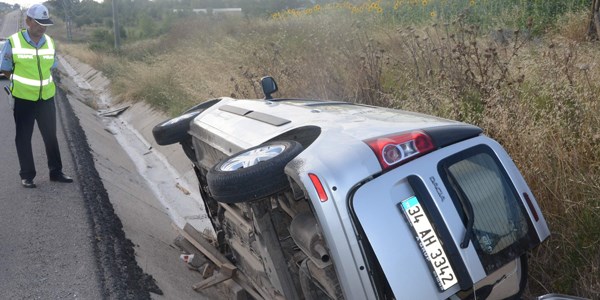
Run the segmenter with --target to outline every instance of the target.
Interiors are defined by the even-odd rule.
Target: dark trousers
[[[36,120],[45,145],[48,166],[51,176],[62,172],[62,165],[58,143],[56,135],[56,118],[54,98],[46,100],[31,101],[15,98],[14,109],[14,116],[16,127],[16,136],[15,141],[21,170],[20,171],[21,179],[33,179],[36,174],[31,141],[35,122]]]

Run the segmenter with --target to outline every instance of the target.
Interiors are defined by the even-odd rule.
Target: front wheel
[[[168,145],[180,142],[184,140],[188,135],[188,130],[189,130],[191,121],[204,110],[196,110],[183,114],[179,116],[162,122],[158,124],[153,128],[152,132],[156,142],[160,145]]]
[[[208,171],[206,178],[211,195],[215,200],[226,203],[237,203],[251,201],[267,197],[286,188],[289,184],[283,168],[304,149],[297,141],[273,141],[240,152],[220,162]]]
[[[189,136],[188,131],[192,120],[201,113],[208,108],[220,101],[222,99],[211,99],[196,105],[186,110],[182,115],[162,122],[158,124],[153,128],[152,132],[156,142],[160,145],[168,145],[184,141]]]

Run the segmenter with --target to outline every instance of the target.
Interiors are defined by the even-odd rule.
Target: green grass
[[[360,15],[371,15],[379,17],[385,22],[399,25],[404,24],[422,24],[450,22],[459,15],[468,14],[467,22],[486,28],[504,27],[515,28],[522,28],[529,27],[534,35],[541,33],[560,16],[568,12],[578,11],[588,8],[591,4],[591,0],[552,1],[542,0],[376,0],[353,4],[344,2],[322,5],[317,5],[304,9],[283,11],[271,15],[275,19],[298,18],[332,12]]]

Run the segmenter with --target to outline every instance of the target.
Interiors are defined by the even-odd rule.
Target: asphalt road
[[[36,189],[25,189],[20,185],[19,168],[14,140],[14,121],[11,110],[8,105],[8,96],[3,93],[0,98],[0,190],[0,290],[6,299],[21,299],[94,298],[101,298],[96,265],[92,245],[92,233],[89,226],[87,213],[78,185],[49,182],[44,146],[37,127],[32,140],[35,159],[38,175],[35,180],[38,186]],[[59,136],[65,172],[72,174],[72,160],[60,127]],[[1,80],[0,85],[8,85],[8,80]]]
[[[33,148],[38,175],[36,179],[38,189],[25,189],[20,185],[19,168],[14,139],[15,130],[13,115],[8,103],[9,96],[2,91],[0,95],[0,201],[0,290],[7,299],[99,298],[100,292],[97,275],[97,270],[91,242],[92,237],[78,184],[61,184],[49,182],[44,146],[37,127],[33,139]],[[7,36],[16,31],[19,18],[18,11],[3,17],[2,35]],[[72,173],[72,160],[65,143],[61,128],[59,132],[59,139],[62,146],[61,153],[66,173]],[[9,84],[8,79],[1,79],[0,84],[1,88]]]
[[[0,299],[150,299],[150,292],[161,293],[151,276],[144,274],[136,263],[132,242],[125,238],[121,222],[115,213],[96,170],[86,137],[63,92],[59,91],[56,97],[58,120],[58,135],[65,174],[73,175],[75,182],[70,184],[49,181],[44,144],[37,128],[34,133],[32,143],[37,173],[35,189],[25,189],[20,185],[19,168],[14,139],[14,120],[8,102],[9,97],[2,90],[0,97]],[[20,17],[17,11],[3,17],[2,36],[7,36],[13,33]],[[3,78],[0,82],[0,88],[10,83]]]

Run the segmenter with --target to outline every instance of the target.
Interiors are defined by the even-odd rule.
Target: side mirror
[[[261,78],[260,82],[265,96],[265,99],[272,99],[272,98],[271,94],[276,92],[278,89],[277,85],[275,81],[272,77],[268,76],[264,76],[266,77]]]

